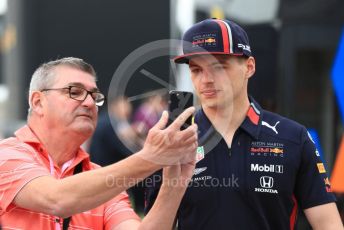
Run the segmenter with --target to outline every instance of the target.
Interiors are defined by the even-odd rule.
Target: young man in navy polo
[[[208,19],[194,25],[183,35],[183,55],[175,58],[175,63],[188,63],[195,91],[203,107],[196,113],[195,120],[199,128],[199,146],[197,150],[197,165],[189,187],[181,203],[177,217],[178,229],[294,229],[299,209],[303,210],[313,229],[343,229],[324,165],[311,137],[304,126],[281,116],[264,110],[252,97],[248,96],[247,87],[248,81],[255,71],[255,60],[252,55],[247,34],[240,26],[230,20]],[[148,188],[147,197],[148,208],[152,203],[159,186]]]

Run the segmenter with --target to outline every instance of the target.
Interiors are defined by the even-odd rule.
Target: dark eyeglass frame
[[[67,86],[69,87],[55,88],[48,88],[40,90],[40,92],[48,91],[53,90],[68,90],[69,97],[74,100],[80,101],[84,101],[87,97],[89,95],[91,96],[97,106],[101,106],[104,104],[105,100],[105,95],[98,91],[90,91],[82,87],[78,86]],[[79,95],[76,97],[72,95],[72,90],[73,88],[77,88],[83,90],[84,93],[86,90],[86,93],[83,99],[77,98],[78,97],[82,96],[80,95]]]

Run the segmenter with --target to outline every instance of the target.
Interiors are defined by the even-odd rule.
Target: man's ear
[[[43,96],[42,92],[36,91],[30,95],[30,98],[29,98],[32,111],[38,114],[39,115],[43,115],[43,100]]]
[[[249,57],[246,62],[247,70],[247,78],[248,78],[252,77],[255,72],[255,61],[254,57]]]

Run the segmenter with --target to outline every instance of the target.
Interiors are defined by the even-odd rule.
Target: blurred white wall
[[[176,3],[176,13],[175,17],[178,33],[176,33],[181,35],[176,38],[181,40],[181,36],[184,32],[194,24],[195,20],[195,1],[193,0],[177,0]],[[190,76],[189,77],[189,72],[188,65],[182,64],[183,65],[178,65],[177,71],[176,82],[178,91],[179,90],[189,91],[193,91],[193,88]],[[182,54],[182,49],[180,49],[179,53]]]
[[[7,10],[7,0],[0,0],[0,15],[3,15]]]
[[[205,12],[211,10],[215,6],[221,8],[226,16],[233,20],[237,21],[244,24],[274,23],[277,18],[278,11],[280,2],[280,0],[214,0],[210,1],[206,0],[196,0],[196,4],[198,9],[205,11]]]

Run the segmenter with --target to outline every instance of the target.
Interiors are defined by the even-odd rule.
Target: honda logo
[[[266,188],[271,188],[273,187],[274,179],[271,177],[267,176],[264,176],[260,177],[260,183],[261,187]]]

